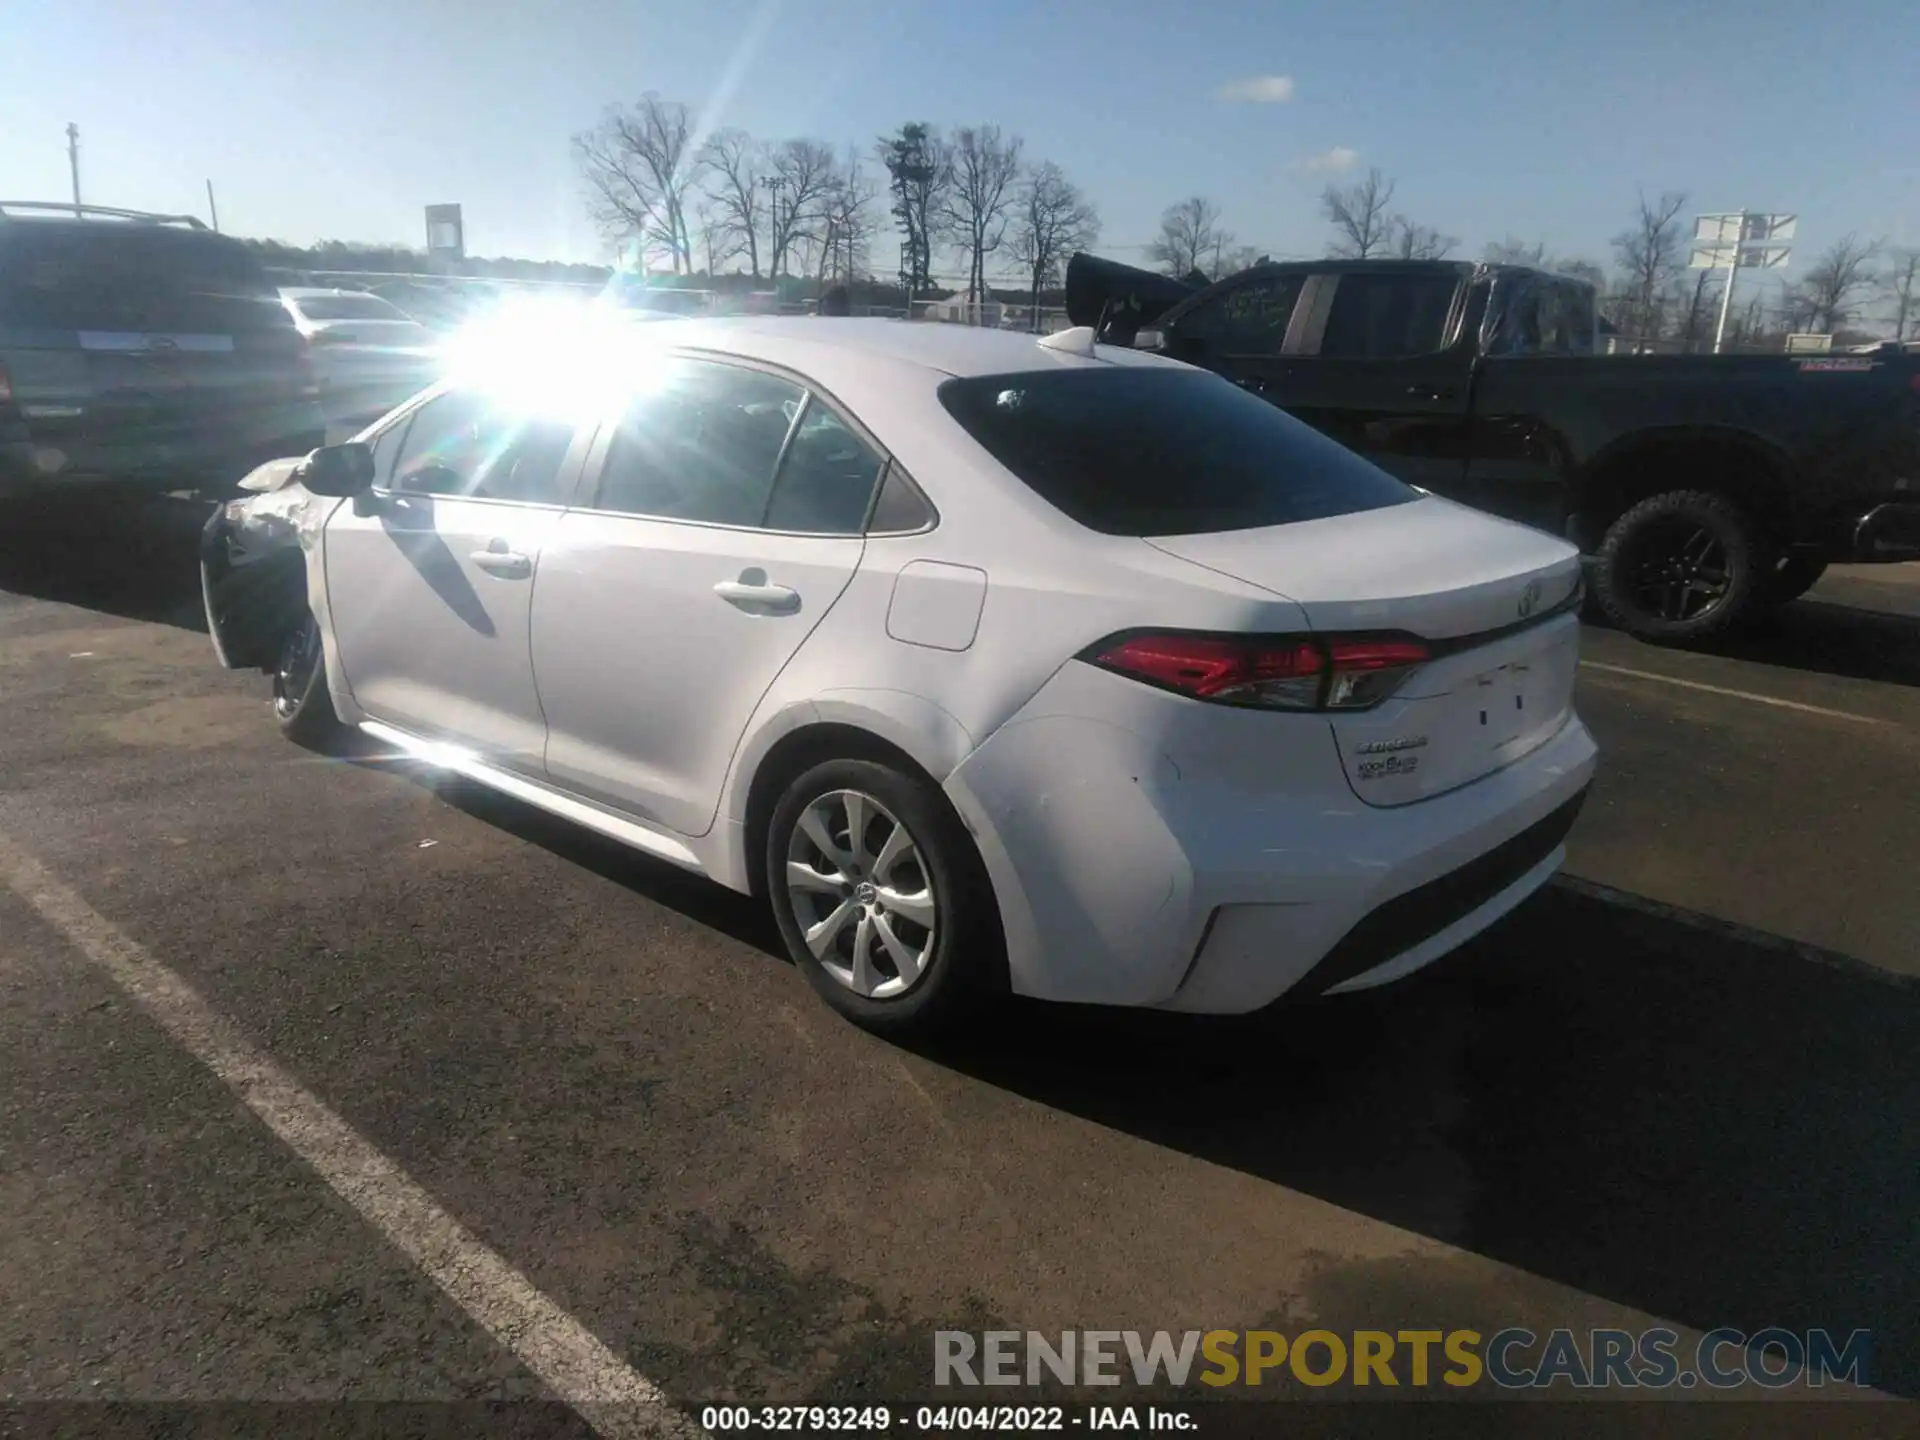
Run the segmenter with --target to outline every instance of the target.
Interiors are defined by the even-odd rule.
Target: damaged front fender
[[[265,669],[274,665],[283,636],[303,620],[309,608],[308,555],[317,551],[320,530],[338,501],[313,495],[294,478],[297,461],[277,461],[253,473],[241,487],[253,493],[217,508],[203,529],[200,548],[202,592],[209,634],[221,664],[227,669]]]

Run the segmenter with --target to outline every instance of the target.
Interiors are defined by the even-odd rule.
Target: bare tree
[[[1211,200],[1195,196],[1168,208],[1162,215],[1159,235],[1147,248],[1148,257],[1170,275],[1183,278],[1195,272],[1210,275],[1225,248],[1233,242],[1233,236],[1220,226],[1220,212]]]
[[[688,201],[704,168],[698,155],[692,153],[692,119],[686,107],[649,92],[629,109],[611,108],[596,128],[573,137],[574,152],[588,186],[593,218],[610,239],[638,242],[644,249],[663,248],[670,254],[676,275],[693,270],[693,247],[686,214]]]
[[[836,176],[835,154],[831,146],[813,139],[791,139],[775,145],[769,162],[771,275],[790,274],[795,247],[808,242],[819,243],[824,227],[824,217]]]
[[[1322,212],[1335,229],[1335,238],[1328,248],[1333,257],[1365,260],[1386,250],[1396,227],[1397,217],[1388,209],[1397,185],[1374,166],[1364,179],[1345,187],[1329,185],[1322,194]]]
[[[834,175],[822,209],[823,228],[818,257],[818,279],[822,287],[833,280],[851,284],[862,270],[870,268],[870,246],[879,225],[876,210],[877,189],[865,171],[859,154],[850,147]]]
[[[1215,270],[1214,279],[1221,279],[1248,269],[1261,262],[1265,258],[1257,246],[1240,244],[1221,254]]]
[[[1459,242],[1457,237],[1444,235],[1435,228],[1416,224],[1404,216],[1394,216],[1392,223],[1392,254],[1399,259],[1430,260],[1444,259]]]
[[[746,253],[752,277],[760,277],[759,239],[763,221],[765,187],[761,183],[765,171],[764,148],[739,128],[717,131],[702,147],[701,157],[712,178],[711,196],[716,207],[715,222],[732,238],[733,254]]]
[[[955,132],[952,148],[952,183],[947,199],[947,219],[958,244],[968,258],[967,289],[976,302],[984,298],[986,258],[998,250],[1006,237],[1009,210],[1014,200],[1014,186],[1020,172],[1021,138],[1004,136],[997,125],[962,127]]]
[[[702,194],[694,202],[694,217],[704,272],[709,277],[718,276],[721,267],[743,254],[744,245],[717,196]]]
[[[1805,312],[1814,332],[1830,334],[1842,328],[1853,318],[1859,298],[1875,284],[1870,265],[1879,252],[1878,243],[1861,241],[1855,234],[1848,234],[1832,244],[1822,253],[1796,287],[1806,303]]]
[[[1033,330],[1039,331],[1040,292],[1060,279],[1067,257],[1094,244],[1100,227],[1097,212],[1054,162],[1046,161],[1030,170],[1016,197],[1009,246],[1013,258],[1021,265],[1030,280]]]
[[[903,238],[900,280],[910,309],[914,295],[931,288],[932,249],[942,235],[947,196],[953,181],[951,147],[936,130],[922,121],[904,124],[894,135],[882,137],[875,145],[878,157],[888,174],[893,216]]]
[[[1641,194],[1632,226],[1615,237],[1612,243],[1622,270],[1628,313],[1625,317],[1629,329],[1638,337],[1657,340],[1661,324],[1660,297],[1665,286],[1680,269],[1683,232],[1679,214],[1688,197],[1682,192],[1665,192],[1653,203]]]
[[[1489,264],[1508,264],[1540,268],[1547,264],[1547,245],[1542,241],[1526,242],[1510,235],[1503,240],[1490,243],[1483,250],[1483,259]]]
[[[1920,283],[1920,248],[1899,248],[1890,252],[1888,269],[1879,276],[1878,286],[1893,305],[1893,339],[1900,342],[1908,339],[1909,322],[1920,323],[1920,309],[1915,292]]]
[[[1685,353],[1693,353],[1713,332],[1717,315],[1718,289],[1709,292],[1708,286],[1715,272],[1703,267],[1695,272],[1696,277],[1691,287],[1681,287],[1686,293],[1680,337]],[[1682,306],[1679,297],[1669,303],[1675,312],[1681,312]]]

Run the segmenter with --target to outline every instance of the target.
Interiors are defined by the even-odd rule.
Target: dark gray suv
[[[0,202],[0,497],[126,489],[224,491],[265,459],[308,451],[324,443],[324,421],[305,343],[259,262],[237,240],[211,232],[194,219],[84,206]]]

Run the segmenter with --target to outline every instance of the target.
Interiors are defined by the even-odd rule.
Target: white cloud
[[[1308,157],[1302,163],[1307,170],[1317,172],[1339,172],[1351,168],[1359,158],[1357,150],[1343,146],[1335,146],[1325,151]]]
[[[1216,97],[1225,102],[1264,104],[1286,103],[1292,99],[1295,91],[1295,81],[1288,75],[1263,75],[1229,81],[1220,86],[1216,92]]]

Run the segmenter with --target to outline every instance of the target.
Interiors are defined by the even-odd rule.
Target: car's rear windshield
[[[230,333],[292,325],[262,267],[235,241],[202,233],[110,223],[68,225],[21,222],[0,232],[0,326],[90,331]]]
[[[938,393],[952,417],[1006,468],[1068,517],[1099,533],[1143,537],[1250,529],[1349,514],[1409,502],[1418,492],[1268,403],[1209,373],[1148,366],[1102,366],[949,380]]]
[[[378,297],[367,295],[343,295],[339,296],[297,296],[292,300],[297,309],[310,320],[322,321],[357,320],[407,321],[409,317],[401,310]]]

